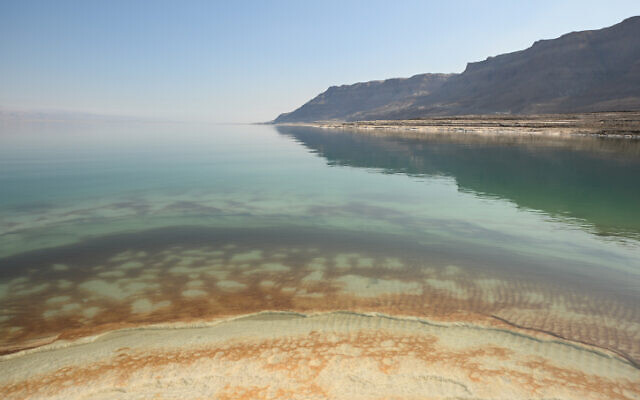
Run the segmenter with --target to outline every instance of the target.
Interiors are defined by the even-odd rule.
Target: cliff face
[[[279,116],[274,122],[314,121],[318,120],[395,119],[415,118],[438,115],[484,114],[497,113],[520,114],[634,110],[640,109],[640,17],[633,17],[613,26],[598,30],[569,33],[556,39],[535,42],[529,49],[487,58],[482,62],[469,63],[462,74],[425,74],[406,79],[398,79],[331,88],[293,112]]]

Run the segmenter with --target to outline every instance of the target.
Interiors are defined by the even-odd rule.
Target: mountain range
[[[331,87],[292,112],[280,114],[273,122],[278,123],[325,121],[337,120],[342,121],[395,119],[414,119],[434,116],[480,114],[534,114],[640,110],[640,16],[634,16],[608,28],[568,33],[556,39],[537,41],[527,49],[488,58],[484,61],[468,63],[465,70],[458,74],[425,73],[408,78],[399,78]]]

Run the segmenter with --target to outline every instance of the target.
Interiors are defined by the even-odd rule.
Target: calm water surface
[[[610,349],[633,361],[640,357],[640,142],[617,140],[433,136],[422,140],[296,127],[129,123],[5,122],[0,125],[0,324],[4,352],[51,340],[129,324],[209,318],[266,310],[360,310],[445,318],[470,314],[488,316]]]

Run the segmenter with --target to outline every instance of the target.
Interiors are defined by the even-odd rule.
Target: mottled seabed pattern
[[[130,123],[3,122],[0,128],[0,392],[8,399],[212,398],[495,399],[640,399],[640,193],[640,142],[628,140],[484,136],[391,137],[300,127],[242,126]]]

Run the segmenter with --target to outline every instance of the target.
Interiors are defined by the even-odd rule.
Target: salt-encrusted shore
[[[3,301],[10,312],[2,323],[0,390],[8,399],[219,398],[470,398],[640,399],[638,311],[631,299],[604,296],[598,279],[580,283],[583,294],[558,275],[555,282],[540,281],[522,269],[514,276],[484,270],[476,258],[440,261],[434,251],[428,260],[423,257],[425,244],[414,245],[387,235],[365,237],[332,231],[280,230],[276,240],[262,231],[181,229],[119,235],[10,259],[13,277],[2,288]],[[624,271],[609,270],[610,278],[627,276]],[[149,237],[148,246],[136,240]]]
[[[279,125],[310,126],[324,128],[382,132],[386,134],[393,134],[399,132],[412,133],[418,136],[427,133],[451,133],[485,135],[490,134],[513,135],[576,136],[599,136],[636,139],[640,138],[640,111],[631,112],[606,112],[571,114],[519,115],[475,115],[436,117],[408,120],[384,120],[347,122],[343,121],[326,121],[291,123],[283,123]]]
[[[532,336],[500,328],[451,323],[434,323],[418,319],[338,312],[312,315],[289,313],[259,313],[199,327],[160,327],[115,331],[64,345],[60,344],[0,357],[0,390],[7,399],[41,398],[54,399],[178,398],[185,399],[215,398],[220,399],[321,399],[325,398],[364,399],[398,398],[409,399],[507,399],[523,398],[532,399],[640,399],[640,371],[621,358],[603,352],[550,337]]]
[[[528,263],[521,255],[514,259],[506,253],[488,269],[481,266],[488,261],[457,256],[458,246],[449,250],[442,243],[435,248],[391,236],[300,229],[280,230],[277,238],[268,237],[268,230],[211,230],[183,229],[162,229],[95,239],[50,251],[36,252],[4,260],[14,269],[6,270],[6,282],[0,288],[0,294],[7,311],[0,324],[0,352],[7,354],[61,340],[72,340],[118,329],[161,323],[196,323],[264,311],[291,311],[303,313],[330,312],[340,310],[420,317],[435,321],[481,324],[505,323],[611,351],[635,364],[640,357],[639,322],[634,290],[622,288],[613,295],[607,288],[630,281],[628,270],[608,269],[608,280],[589,279],[577,284],[570,275],[554,275],[554,282],[535,273],[548,267]],[[520,268],[512,274],[507,273],[508,267],[517,262]],[[142,238],[151,244],[130,248]],[[162,246],[164,241],[174,244],[169,248]],[[574,267],[584,269],[584,262]]]

